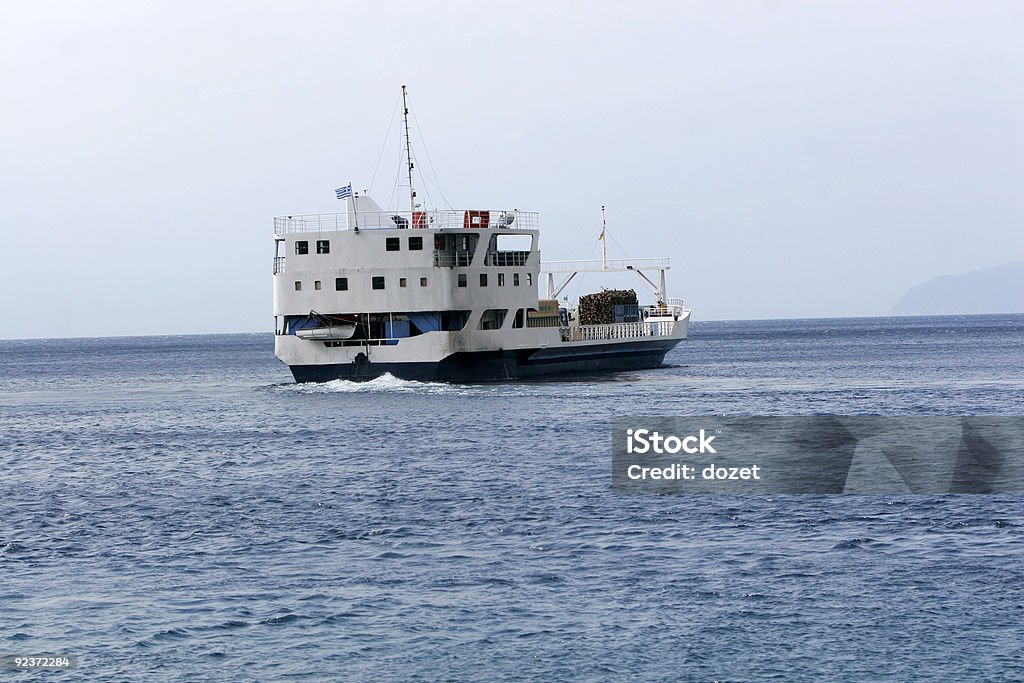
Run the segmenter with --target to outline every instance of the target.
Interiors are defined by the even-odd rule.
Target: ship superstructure
[[[276,356],[289,366],[297,382],[374,378],[388,373],[403,379],[457,381],[526,378],[559,374],[651,368],[662,364],[665,354],[686,337],[690,312],[681,300],[667,298],[664,285],[669,259],[634,259],[541,263],[537,213],[515,210],[421,210],[410,188],[410,210],[384,211],[371,197],[352,192],[349,186],[344,193],[348,210],[342,213],[282,216],[274,218],[275,252],[273,274]],[[621,311],[611,324],[586,325],[556,298],[578,272],[636,272],[655,292],[656,304]],[[538,297],[543,272],[548,298]]]

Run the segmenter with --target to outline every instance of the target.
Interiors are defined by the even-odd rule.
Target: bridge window
[[[317,240],[316,245],[316,250],[317,254],[326,254],[330,253],[330,244],[329,240]]]
[[[482,287],[486,287],[487,285],[487,274],[485,273],[481,273],[479,277],[480,285]]]
[[[472,263],[477,241],[479,236],[475,234],[469,235],[439,234],[434,237],[434,267],[467,267]]]
[[[386,238],[386,251],[400,251],[400,238],[396,237]]]
[[[308,241],[303,240],[301,241],[295,241],[294,245],[295,249],[295,254],[299,255],[303,255],[308,254]]]
[[[423,287],[427,287],[428,285],[428,281],[427,277],[421,277],[420,280],[420,286]]]
[[[519,235],[503,234],[491,235],[485,258],[485,265],[496,266],[525,266],[532,249],[532,236],[528,234]]]
[[[295,291],[301,291],[302,287],[302,285],[301,281],[295,281],[294,283],[294,287]]]
[[[520,277],[519,273],[514,273],[513,276],[513,285],[517,287],[520,286]]]
[[[372,289],[377,290],[381,290],[385,289],[385,278],[382,276],[373,276],[372,279]]]
[[[423,240],[422,236],[414,236],[408,238],[408,248],[410,251],[423,249]]]
[[[316,291],[320,291],[322,287],[321,286],[321,282],[320,280],[316,280],[315,282],[314,280],[314,288]]]
[[[407,287],[407,279],[408,278],[403,277],[399,278],[399,284],[400,288],[404,288]]]
[[[340,277],[335,279],[336,291],[348,291],[348,281],[346,277]]]
[[[467,275],[464,273],[460,273],[458,276],[458,287],[467,287]]]
[[[505,274],[503,273],[498,273],[497,278],[497,286],[502,287],[505,285]]]

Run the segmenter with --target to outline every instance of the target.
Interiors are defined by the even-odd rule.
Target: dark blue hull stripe
[[[662,365],[666,353],[681,340],[673,339],[657,342],[620,343],[571,349],[528,349],[455,353],[439,362],[414,362],[384,363],[370,362],[318,365],[295,365],[290,368],[297,382],[324,382],[338,379],[357,380],[369,380],[387,374],[403,379],[423,381],[475,381],[521,379],[582,373],[599,373],[654,368]]]

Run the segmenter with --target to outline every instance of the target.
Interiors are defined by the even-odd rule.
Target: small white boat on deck
[[[352,338],[356,331],[357,327],[355,324],[349,323],[326,327],[321,327],[296,330],[295,335],[302,339],[316,341],[337,340],[344,340]]]

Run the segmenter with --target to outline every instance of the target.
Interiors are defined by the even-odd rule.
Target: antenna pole
[[[601,205],[602,221],[602,229],[600,237],[602,244],[602,261],[604,270],[608,268],[607,255],[606,221],[605,218],[605,206]]]
[[[407,164],[410,199],[410,211],[415,213],[416,207],[415,201],[416,193],[413,186],[413,170],[414,166],[411,154],[410,131],[409,133],[408,116],[409,110],[407,105],[406,92],[406,86],[402,85],[403,112],[403,118],[405,133],[405,140]],[[412,219],[412,215],[410,215],[410,222]]]

